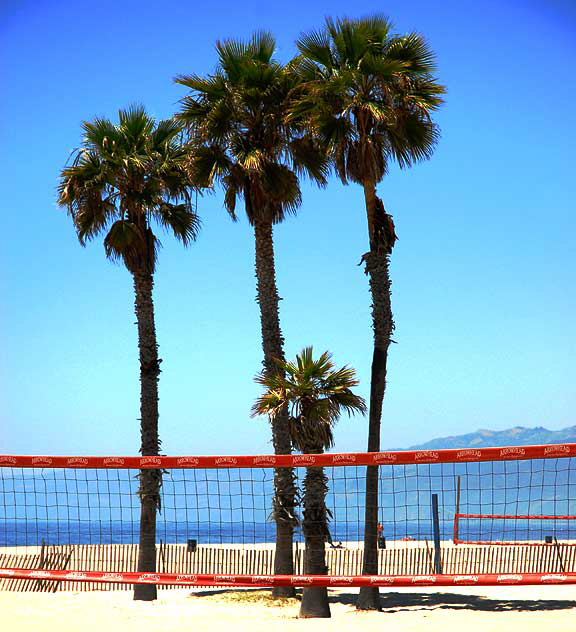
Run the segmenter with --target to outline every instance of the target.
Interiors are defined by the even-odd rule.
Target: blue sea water
[[[44,543],[48,545],[77,544],[129,544],[138,542],[139,522],[101,521],[40,521],[0,521],[0,546],[35,546]],[[275,525],[271,523],[243,523],[227,524],[171,523],[160,520],[157,526],[157,543],[161,540],[165,543],[184,543],[193,538],[200,544],[228,543],[243,544],[273,542],[275,538]],[[542,520],[460,521],[460,536],[461,540],[508,541],[529,540],[538,541],[549,535],[560,540],[576,539],[576,526],[573,521],[563,520],[548,521]],[[383,522],[383,535],[388,540],[412,539],[433,541],[433,527],[431,522],[409,522],[405,523]],[[333,543],[363,540],[363,531],[358,524],[331,523],[330,530]],[[442,540],[451,540],[453,536],[453,521],[440,521],[440,536]],[[303,541],[303,534],[298,528],[295,533],[295,540]]]

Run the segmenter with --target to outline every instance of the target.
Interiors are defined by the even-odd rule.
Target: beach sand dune
[[[317,630],[320,624],[324,632],[336,631],[343,632],[387,629],[397,631],[490,632],[495,631],[541,632],[546,629],[556,632],[567,632],[576,629],[576,590],[574,586],[501,587],[452,588],[444,592],[434,589],[399,589],[386,593],[382,591],[383,612],[357,612],[354,606],[357,589],[330,590],[332,619],[322,621],[297,619],[298,601],[290,600],[281,605],[272,605],[264,590],[177,590],[161,591],[156,602],[134,602],[130,592],[38,593],[18,593],[0,592],[0,608],[3,630],[19,632],[147,632],[176,632],[192,630],[199,632],[222,630],[269,632],[289,632]]]

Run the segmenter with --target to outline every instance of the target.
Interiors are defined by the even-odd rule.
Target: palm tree
[[[344,184],[353,181],[363,187],[368,226],[369,251],[361,257],[370,283],[374,343],[371,376],[368,452],[380,451],[380,426],[386,379],[388,350],[394,326],[390,297],[389,256],[396,240],[393,223],[376,191],[376,187],[387,172],[390,161],[396,161],[402,169],[430,157],[439,136],[438,128],[431,119],[431,113],[441,105],[444,89],[432,75],[435,69],[435,58],[424,38],[414,32],[404,36],[392,35],[392,24],[381,15],[358,19],[327,19],[323,30],[301,36],[297,42],[301,56],[299,71],[307,86],[293,115],[307,120],[313,131],[330,152],[336,172]],[[378,472],[377,465],[367,467],[364,556],[363,573],[377,573]],[[378,588],[362,587],[357,606],[362,609],[380,609]]]
[[[289,407],[289,432],[294,447],[305,454],[320,454],[333,445],[333,427],[343,411],[351,414],[357,411],[365,413],[366,407],[363,399],[352,392],[351,388],[358,384],[354,370],[345,366],[335,371],[329,352],[325,352],[315,361],[312,347],[307,347],[297,356],[295,363],[278,361],[281,372],[270,374],[264,371],[255,380],[267,389],[256,401],[252,410],[252,416],[269,414],[271,421]],[[305,539],[304,573],[318,575],[326,575],[325,543],[329,535],[328,521],[331,516],[325,502],[328,486],[323,467],[307,467],[303,485],[303,514],[302,527]],[[299,617],[330,617],[326,587],[304,587]]]
[[[269,375],[282,371],[272,358],[284,360],[283,339],[279,318],[279,297],[276,283],[273,236],[273,226],[298,209],[301,199],[298,175],[305,173],[321,184],[326,183],[327,163],[324,153],[295,125],[286,122],[291,96],[298,79],[289,68],[274,60],[275,39],[268,33],[259,31],[247,43],[233,40],[217,43],[219,62],[216,73],[205,78],[194,75],[183,75],[176,78],[176,82],[190,89],[191,93],[182,99],[182,107],[177,116],[188,128],[192,145],[189,167],[193,181],[199,186],[206,187],[219,183],[225,191],[224,205],[234,220],[237,198],[243,198],[247,217],[254,230],[255,244],[255,266],[257,281],[257,300],[260,310],[264,371]],[[296,492],[293,469],[279,467],[275,472],[275,494],[273,512],[276,523],[275,573],[293,574],[293,528],[297,524],[295,514]],[[287,413],[281,411],[272,422],[273,445],[276,454],[289,454],[291,450]],[[295,591],[290,587],[275,587],[274,596],[291,596]]]
[[[179,124],[173,119],[155,122],[140,105],[120,111],[118,125],[103,117],[81,124],[84,131],[83,145],[77,152],[72,166],[63,168],[58,189],[60,205],[67,207],[82,246],[104,232],[105,255],[112,260],[123,262],[133,278],[138,335],[140,373],[141,455],[154,456],[159,455],[160,443],[158,432],[158,383],[161,361],[158,356],[153,303],[153,280],[160,243],[152,230],[152,222],[160,224],[186,246],[195,239],[200,225],[191,203],[188,177],[184,167],[187,150],[180,141],[181,131]],[[140,473],[139,495],[141,504],[138,571],[156,571],[156,511],[160,509],[161,470],[143,469]],[[134,599],[156,600],[156,585],[135,585]]]

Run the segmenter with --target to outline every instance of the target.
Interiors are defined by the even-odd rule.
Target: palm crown
[[[318,359],[313,359],[313,347],[306,347],[296,358],[296,362],[277,362],[284,373],[267,374],[263,372],[255,378],[256,382],[264,386],[267,390],[257,400],[252,409],[252,416],[267,414],[272,418],[288,405],[290,412],[290,433],[293,444],[299,451],[322,450],[332,447],[333,443],[332,428],[342,413],[366,412],[366,406],[363,399],[353,393],[351,389],[358,384],[354,369],[345,366],[335,370],[329,352],[323,352]]]
[[[174,81],[191,89],[191,93],[182,99],[182,109],[176,116],[189,127],[194,146],[191,156],[190,168],[193,179],[200,186],[211,186],[218,180],[225,189],[225,207],[234,218],[237,198],[243,196],[248,219],[252,223],[259,219],[276,223],[282,221],[286,214],[295,212],[301,201],[298,175],[304,173],[324,185],[326,181],[327,165],[324,154],[303,130],[294,123],[288,123],[287,116],[294,88],[299,80],[289,66],[284,66],[273,59],[275,40],[268,32],[258,32],[247,42],[232,40],[217,43],[219,63],[215,73],[205,78],[194,75],[181,75]]]
[[[435,69],[434,56],[423,37],[413,33],[403,36],[392,35],[388,18],[379,15],[355,20],[327,18],[325,29],[300,36],[297,45],[301,54],[297,69],[307,88],[291,115],[296,119],[307,119],[323,143],[331,151],[337,173],[344,183],[349,179],[360,184],[379,182],[387,171],[389,159],[394,158],[403,168],[430,156],[438,138],[438,131],[429,113],[439,107],[445,90],[432,76]]]
[[[199,227],[199,220],[192,207],[188,177],[185,170],[186,149],[180,141],[181,130],[177,122],[172,119],[155,122],[140,105],[120,111],[118,125],[103,117],[83,124],[84,136],[83,145],[76,153],[73,165],[63,169],[58,189],[60,205],[67,206],[82,245],[107,229],[104,244],[107,257],[123,260],[130,272],[142,271],[154,272],[159,243],[150,226],[155,222],[168,229],[186,245],[195,238]]]

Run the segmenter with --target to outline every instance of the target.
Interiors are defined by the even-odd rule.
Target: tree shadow
[[[199,597],[209,597],[213,596],[226,594],[230,593],[235,590],[230,588],[214,589],[203,589],[201,588],[190,593],[190,596]]]
[[[576,609],[576,600],[546,599],[501,599],[471,594],[463,594],[447,592],[426,592],[422,593],[408,592],[389,592],[380,596],[382,611],[386,613],[394,613],[409,610],[420,610],[441,609],[490,611],[495,612],[514,611],[518,612],[563,610]],[[189,595],[197,598],[238,594],[245,595],[247,601],[253,596],[265,594],[270,591],[263,588],[247,588],[240,592],[236,589],[227,587],[214,589],[198,590]],[[329,592],[330,603],[338,603],[355,607],[358,597],[358,593],[334,592]],[[270,602],[274,601],[270,595]],[[300,599],[299,593],[296,599]]]
[[[253,598],[258,598],[266,600],[272,603],[276,601],[279,605],[283,602],[297,600],[301,600],[301,590],[296,589],[296,593],[295,598],[273,598],[271,589],[266,587],[257,587],[253,588],[243,587],[223,587],[221,588],[199,589],[189,593],[190,597],[200,598],[217,596],[234,598],[239,601],[244,600],[249,601]]]
[[[501,599],[486,597],[479,595],[472,595],[444,592],[416,593],[402,593],[392,592],[381,595],[381,605],[384,612],[389,613],[399,612],[406,609],[424,610],[429,609],[448,609],[490,611],[496,612],[507,611],[538,611],[571,609],[576,608],[576,600],[565,600],[543,599],[534,600],[522,599]],[[330,601],[350,605],[356,605],[358,595],[351,593],[330,594]]]

